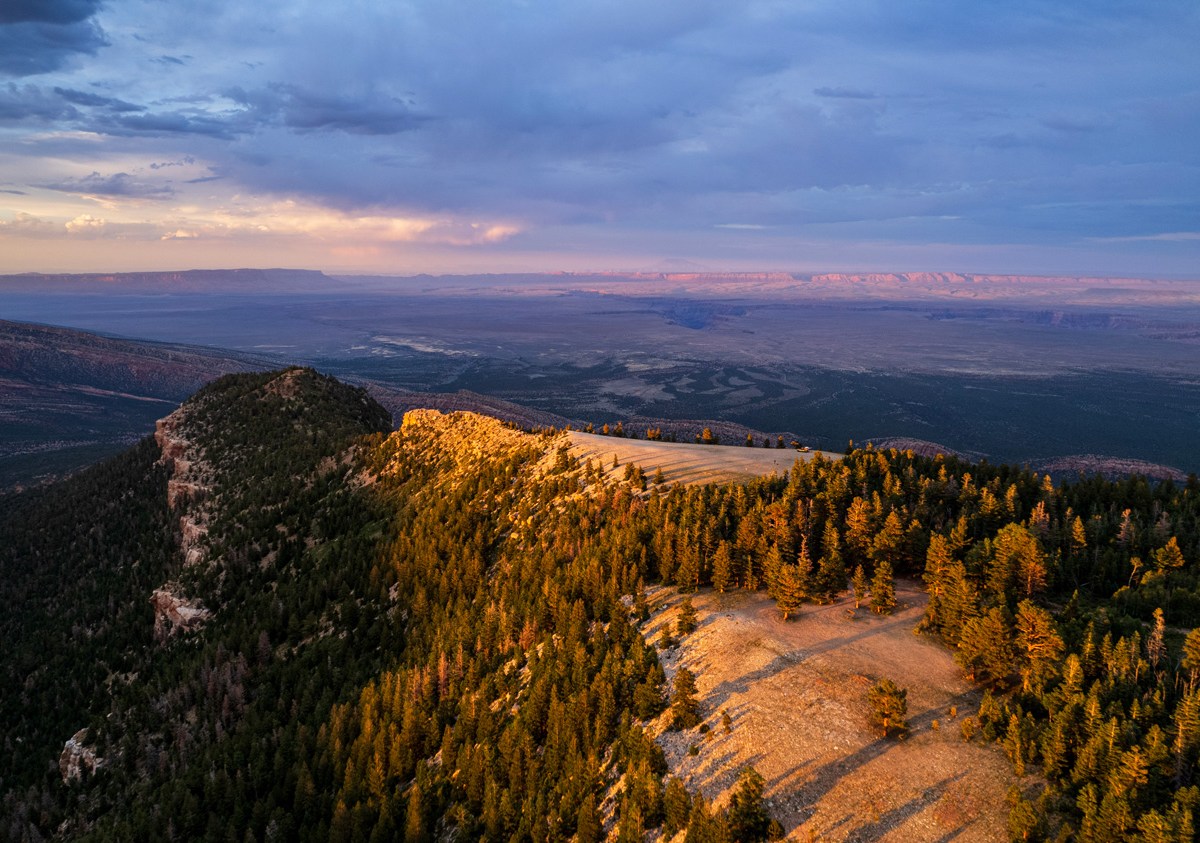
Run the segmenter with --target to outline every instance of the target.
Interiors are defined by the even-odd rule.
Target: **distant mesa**
[[[911,451],[919,456],[934,457],[940,455],[957,458],[968,461],[977,461],[985,455],[977,452],[968,452],[953,449],[937,443],[919,439],[900,437],[890,437],[871,441],[876,449],[895,449],[899,451]]]
[[[1098,476],[1107,479],[1118,479],[1134,475],[1141,475],[1152,480],[1169,480],[1179,483],[1188,482],[1188,475],[1176,468],[1140,460],[1088,454],[1061,457],[1034,464],[1031,468],[1039,474],[1050,474],[1054,479],[1071,480],[1079,476]]]
[[[60,274],[31,273],[0,276],[0,290],[18,292],[47,292],[62,291],[81,292],[83,288],[119,289],[129,291],[160,290],[165,287],[177,292],[220,292],[253,291],[276,288],[295,290],[319,290],[337,286],[339,282],[317,270],[280,269],[246,269],[209,270],[205,269],[162,272]]]

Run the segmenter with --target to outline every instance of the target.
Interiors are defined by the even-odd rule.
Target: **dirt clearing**
[[[752,763],[767,781],[768,810],[782,823],[790,840],[877,841],[1006,841],[1006,794],[1017,779],[1000,751],[961,740],[961,721],[976,712],[980,697],[941,645],[913,633],[927,598],[913,583],[897,582],[897,613],[881,618],[845,599],[828,606],[805,606],[798,617],[785,623],[766,595],[701,593],[692,597],[700,618],[698,630],[685,637],[680,647],[661,654],[669,679],[683,665],[696,674],[702,717],[712,731],[665,732],[659,739],[674,774],[723,805],[741,767]],[[907,690],[909,736],[901,741],[882,740],[869,724],[868,690],[879,678],[889,678]],[[680,596],[660,588],[650,598],[661,601],[645,632],[655,642],[665,621],[675,619]],[[727,735],[721,721],[724,710],[733,718]]]
[[[790,470],[797,459],[812,460],[819,452],[829,459],[841,459],[839,454],[813,451],[801,452],[794,449],[753,448],[741,446],[706,445],[631,439],[570,431],[570,453],[577,458],[598,460],[609,474],[619,478],[626,463],[640,466],[649,478],[661,467],[667,484],[681,483],[685,485],[725,482],[744,482],[758,477],[776,474],[783,476]],[[612,466],[614,455],[619,463],[617,469]]]

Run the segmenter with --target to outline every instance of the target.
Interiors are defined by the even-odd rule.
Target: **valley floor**
[[[989,841],[1006,839],[1006,793],[1016,780],[1007,759],[996,749],[962,741],[961,721],[976,712],[980,697],[942,646],[913,632],[928,598],[913,582],[897,582],[898,610],[882,618],[844,598],[829,606],[805,606],[798,617],[782,622],[772,600],[762,594],[703,592],[692,597],[701,622],[679,647],[662,654],[669,680],[681,665],[696,673],[702,715],[712,731],[665,732],[660,738],[673,774],[723,804],[741,769],[751,763],[765,777],[768,810],[786,828],[788,840],[881,841]],[[868,722],[867,690],[885,676],[908,690],[909,737],[902,741],[881,740]],[[665,587],[650,594],[659,605],[644,631],[655,642],[664,623],[675,618],[680,596]],[[721,724],[723,710],[732,717],[732,731],[726,735]],[[699,746],[698,755],[687,754],[693,743]]]

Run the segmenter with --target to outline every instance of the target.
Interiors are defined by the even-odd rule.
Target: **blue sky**
[[[658,0],[368,2],[99,0],[6,0],[0,7],[0,271],[108,271],[216,266],[297,266],[361,272],[464,272],[571,269],[904,270],[1200,276],[1200,5],[1191,0],[1060,2],[854,2]]]

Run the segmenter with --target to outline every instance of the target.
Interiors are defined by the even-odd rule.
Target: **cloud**
[[[871,92],[852,88],[836,87],[821,87],[813,89],[813,94],[819,97],[828,98],[857,99],[874,99],[878,96]]]
[[[253,91],[235,86],[224,92],[230,100],[245,107],[247,119],[280,125],[302,132],[335,131],[366,135],[389,135],[414,129],[428,118],[414,112],[410,102],[399,96],[373,91],[353,96],[340,92],[327,92],[303,89],[293,84],[274,83]]]
[[[57,24],[67,24],[79,22],[94,15],[102,5],[103,0],[6,0],[0,7],[0,24],[8,24],[26,22],[39,22]]]
[[[191,156],[186,156],[179,160],[159,162],[153,162],[148,165],[151,170],[155,170],[178,167],[185,167],[194,165],[196,162],[195,158]]]
[[[184,230],[204,237],[299,236],[340,239],[365,253],[380,243],[428,243],[484,249],[492,245],[610,244],[617,250],[636,237],[663,241],[657,253],[686,253],[677,243],[777,245],[780,254],[818,229],[849,242],[1079,243],[1085,237],[1146,237],[1162,231],[1196,231],[1200,174],[1200,99],[1195,86],[1200,10],[1194,3],[1137,4],[1120,0],[1093,6],[1024,0],[975,6],[938,0],[889,5],[698,0],[581,0],[568,4],[472,4],[462,0],[367,4],[350,16],[338,5],[208,0],[200,4],[147,3],[21,0],[7,5],[0,36],[16,27],[49,26],[66,39],[36,60],[57,68],[44,88],[0,85],[0,118],[6,129],[0,184],[48,183],[78,193],[89,178],[98,196],[157,199],[152,240]],[[288,197],[320,221],[310,229],[275,204]],[[261,209],[229,211],[238,195],[265,201]],[[190,171],[157,169],[188,158],[204,163]],[[72,40],[70,27],[90,27],[94,39]],[[119,221],[107,210],[110,237]]]
[[[37,19],[14,22],[0,22],[0,74],[15,76],[27,76],[46,73],[63,68],[73,58],[79,55],[93,55],[109,43],[104,33],[95,21],[89,19],[70,22],[45,22]]]
[[[215,215],[208,220],[208,231],[228,235],[245,234],[289,236],[300,235],[332,240],[363,243],[417,243],[468,246],[500,243],[519,234],[522,227],[510,222],[480,220],[451,216],[396,216],[381,214],[355,214],[317,206],[283,201],[250,216],[228,213]]]
[[[1187,242],[1200,241],[1200,231],[1178,231],[1136,236],[1126,236],[1095,238],[1090,238],[1098,241],[1113,242]]]
[[[98,108],[104,108],[118,113],[144,111],[146,106],[137,105],[115,98],[107,97],[87,92],[55,87],[54,92],[67,101],[75,105]]]
[[[28,84],[21,86],[11,82],[6,85],[0,85],[0,121],[17,122],[32,120],[43,122],[57,120],[70,120],[79,116],[78,110],[58,97],[50,96],[40,87]]]
[[[51,190],[85,196],[94,196],[110,198],[119,198],[159,199],[171,197],[175,191],[168,185],[150,183],[138,180],[128,173],[120,172],[105,176],[96,171],[82,178],[67,179],[54,183],[48,183],[40,186]]]
[[[228,140],[237,136],[255,131],[256,127],[245,115],[233,113],[209,113],[199,110],[177,110],[176,111],[148,112],[116,115],[102,119],[93,124],[94,128],[112,135],[149,136],[192,135]]]
[[[106,220],[95,217],[89,214],[83,214],[69,221],[65,224],[65,228],[68,233],[74,235],[94,236],[101,234],[106,226]]]
[[[23,237],[30,237],[41,238],[53,236],[61,230],[59,226],[52,222],[24,212],[18,212],[12,220],[0,220],[0,236],[11,235]]]

